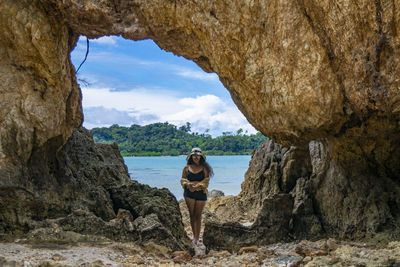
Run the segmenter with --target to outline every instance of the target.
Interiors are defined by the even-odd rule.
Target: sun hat
[[[206,156],[202,153],[201,149],[197,147],[193,148],[192,148],[191,152],[187,157],[186,159],[188,162],[189,158],[193,155],[198,155],[202,157],[203,157],[204,160],[206,160]]]

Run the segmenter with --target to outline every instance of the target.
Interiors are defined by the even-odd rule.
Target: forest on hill
[[[109,127],[93,128],[91,130],[95,142],[108,144],[116,142],[123,156],[149,156],[184,155],[188,154],[193,147],[200,147],[206,155],[236,155],[249,154],[263,142],[268,139],[260,133],[247,135],[242,129],[237,130],[236,133],[229,132],[225,132],[220,136],[213,138],[209,133],[203,133],[191,132],[191,124],[187,122],[184,126],[178,127],[165,121],[164,123],[156,123],[143,126],[133,124],[129,127],[120,126],[115,124]]]

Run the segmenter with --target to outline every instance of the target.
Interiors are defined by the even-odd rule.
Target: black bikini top
[[[202,171],[195,173],[191,172],[188,168],[187,172],[187,176],[186,178],[190,181],[200,181],[204,179],[204,170],[200,170]]]

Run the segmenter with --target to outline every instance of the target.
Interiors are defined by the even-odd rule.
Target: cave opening
[[[146,131],[141,140],[126,136],[118,140],[120,149],[132,178],[142,183],[161,188],[166,187],[179,199],[183,198],[178,178],[185,163],[184,157],[172,158],[159,158],[166,162],[161,164],[163,167],[154,168],[154,160],[148,156],[166,156],[187,154],[188,146],[201,146],[206,153],[217,154],[226,153],[226,143],[216,147],[205,143],[209,138],[251,135],[256,134],[256,130],[250,125],[232,101],[231,97],[220,81],[215,73],[206,73],[192,61],[174,55],[159,48],[152,40],[134,41],[115,36],[106,36],[96,39],[91,39],[88,57],[77,73],[77,79],[82,91],[82,102],[84,117],[83,126],[93,132],[95,142],[112,143],[119,135],[129,135],[129,130],[135,131],[136,136],[140,131]],[[208,160],[217,171],[217,177],[210,182],[210,188],[222,191],[229,195],[238,195],[250,158],[248,154],[232,157],[224,160],[217,156],[209,156]],[[150,135],[152,131],[175,131],[182,130],[198,138],[191,141],[183,149],[181,142],[177,145],[169,144],[168,133],[164,133],[167,141],[163,142],[144,140],[146,135]],[[71,54],[73,64],[77,70],[87,53],[86,38],[82,36]],[[158,133],[159,139],[164,138]],[[233,151],[237,154],[244,154],[240,152]]]
[[[207,160],[213,168],[216,175],[210,180],[209,192],[217,196],[222,194],[236,197],[241,191],[241,186],[251,159],[249,152],[258,147],[259,143],[245,153],[235,150],[236,155],[226,155],[224,144],[219,147],[214,147],[204,142],[220,137],[226,140],[237,138],[252,137],[254,143],[265,138],[252,127],[234,104],[229,93],[214,73],[207,73],[191,61],[162,50],[151,40],[137,41],[126,40],[116,36],[107,36],[90,40],[89,51],[86,61],[81,64],[87,52],[86,37],[81,37],[70,55],[76,70],[82,64],[77,75],[82,94],[82,104],[84,116],[83,126],[92,131],[95,142],[110,143],[117,141],[131,179],[158,188],[167,188],[179,201],[184,220],[188,220],[183,198],[183,191],[180,184],[181,172],[186,163],[185,150],[200,145],[207,156]],[[183,131],[199,140],[189,141],[189,147],[183,148],[175,147],[165,153],[163,144],[145,137],[161,130],[168,131]],[[205,219],[220,220],[226,210],[220,208],[220,202],[206,210]],[[256,213],[243,215],[236,214],[228,219],[250,225],[255,219]],[[130,135],[129,130],[135,131],[135,135],[140,135],[143,130],[142,140],[137,140],[131,136],[123,140],[122,134]],[[146,149],[153,146],[153,153],[144,153]],[[129,142],[135,142],[135,148],[129,148]],[[115,213],[124,205],[120,207],[114,207]],[[143,150],[134,154],[138,148]],[[132,209],[131,214],[138,214]],[[169,138],[165,132],[165,140]],[[186,225],[187,230],[191,227]]]

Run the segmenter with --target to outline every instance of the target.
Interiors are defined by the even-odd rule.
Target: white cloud
[[[180,67],[175,69],[177,69],[177,70],[176,74],[183,77],[192,79],[196,79],[204,81],[218,82],[219,81],[218,76],[214,73],[206,73],[202,71],[194,70],[186,68],[182,68]]]
[[[192,123],[192,131],[202,133],[208,129],[210,134],[214,136],[220,135],[224,132],[229,131],[235,132],[240,128],[251,133],[257,132],[247,121],[234,104],[228,104],[215,95],[204,95],[193,98],[180,98],[169,95],[164,91],[150,90],[142,88],[129,91],[113,91],[107,88],[83,88],[83,105],[85,113],[85,120],[84,125],[89,128],[95,127],[108,126],[114,123],[122,125],[129,125],[133,123],[141,125],[157,122],[163,122],[167,121],[178,126],[183,125],[187,122]],[[87,116],[86,111],[92,112]]]
[[[135,114],[131,112],[123,111],[118,110],[114,108],[105,108],[100,106],[98,107],[88,107],[84,108],[84,119],[85,127],[90,128],[102,126],[110,126],[116,124],[123,126],[129,126],[133,124],[140,124],[141,121],[148,120],[159,120],[155,115],[139,113]]]
[[[105,108],[113,109],[135,113],[138,111],[142,113],[151,114],[164,114],[167,112],[171,113],[179,111],[179,107],[176,104],[180,99],[163,94],[158,94],[156,90],[152,91],[142,88],[129,91],[113,91],[108,88],[82,88],[83,98],[83,107],[94,107],[101,106]],[[152,123],[150,122],[141,122],[144,123]]]
[[[115,36],[105,36],[95,39],[90,39],[90,43],[91,42],[103,45],[111,45],[113,46],[117,44],[117,42],[118,38]]]

